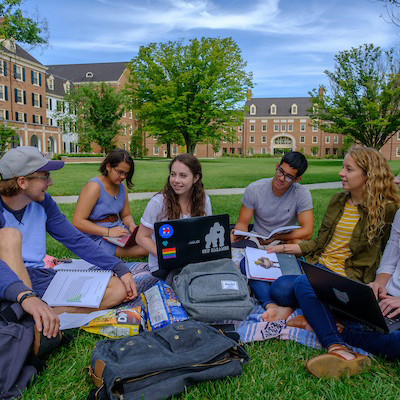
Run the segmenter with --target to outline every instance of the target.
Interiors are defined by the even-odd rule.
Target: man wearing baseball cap
[[[64,162],[47,160],[35,147],[26,146],[12,149],[6,152],[0,161],[0,299],[19,302],[22,308],[34,317],[36,329],[49,338],[58,336],[59,321],[55,311],[40,299],[54,276],[55,271],[44,267],[43,259],[46,253],[46,232],[80,257],[105,270],[111,270],[117,275],[111,278],[99,308],[109,308],[134,298],[137,294],[135,281],[124,262],[117,258],[105,253],[91,240],[71,225],[46,190],[52,183],[50,171],[57,170],[63,167]],[[56,312],[69,311],[76,312],[84,309],[75,307],[64,307]]]

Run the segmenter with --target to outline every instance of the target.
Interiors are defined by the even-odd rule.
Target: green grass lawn
[[[207,189],[228,188],[245,187],[252,182],[259,179],[272,176],[275,170],[275,165],[281,158],[245,158],[241,159],[231,158],[220,158],[216,159],[201,159],[203,171],[203,181]],[[88,180],[98,175],[99,164],[68,164],[62,170],[51,172],[54,184],[49,190],[50,195],[77,195]],[[134,188],[133,192],[159,191],[164,185],[168,175],[168,168],[169,160],[135,160]],[[311,159],[308,169],[302,178],[302,184],[337,181],[339,180],[338,174],[343,160],[325,160]],[[397,175],[399,168],[398,161],[390,161],[393,172]]]
[[[304,367],[306,361],[320,352],[289,341],[270,340],[251,344],[245,346],[250,356],[250,363],[244,366],[243,374],[239,377],[204,383],[191,388],[177,398],[184,400],[267,399],[325,399],[329,400],[354,399],[398,399],[400,384],[400,362],[390,362],[377,358],[368,372],[354,377],[336,380],[318,379],[308,374]],[[34,385],[23,394],[22,400],[32,399],[59,400],[85,399],[92,386],[85,368],[90,364],[90,357],[94,344],[103,337],[76,330],[76,337],[68,347],[59,349],[52,354],[48,362],[48,367],[38,378]],[[228,213],[232,222],[237,219],[241,195],[232,196],[210,196],[214,213]],[[315,236],[329,199],[339,190],[318,190],[312,192],[314,204],[314,234]],[[57,256],[66,256],[71,254],[62,246],[48,236],[48,253]],[[143,200],[129,203],[135,220],[138,221],[147,203]],[[75,205],[60,205],[61,210],[71,219]]]

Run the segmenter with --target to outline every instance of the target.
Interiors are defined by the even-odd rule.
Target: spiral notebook
[[[62,269],[58,270],[44,294],[42,298],[45,302],[51,306],[70,306],[81,307],[98,308],[102,300],[109,281],[113,272],[106,270],[92,270]]]

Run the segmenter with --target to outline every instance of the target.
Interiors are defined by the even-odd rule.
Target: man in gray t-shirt
[[[290,152],[285,154],[281,161],[276,166],[276,172],[274,178],[262,179],[252,183],[247,187],[242,198],[242,204],[235,228],[242,231],[248,231],[248,226],[252,217],[254,217],[254,231],[263,235],[269,235],[274,229],[286,226],[299,224],[300,228],[285,234],[276,235],[268,241],[263,241],[262,244],[267,244],[271,241],[277,239],[287,243],[296,243],[302,240],[307,240],[311,238],[313,229],[312,199],[309,190],[299,184],[302,175],[307,168],[308,164],[303,154],[296,152]],[[232,235],[232,242],[240,241],[244,237]]]

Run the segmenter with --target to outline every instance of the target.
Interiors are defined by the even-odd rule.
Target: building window
[[[275,145],[276,144],[292,144],[292,139],[288,137],[279,137],[274,140]]]
[[[305,143],[305,136],[300,136],[300,143]]]
[[[301,132],[305,132],[306,130],[306,126],[303,122],[301,125],[300,123],[300,130]]]
[[[262,136],[262,143],[266,143],[267,141],[267,136]]]
[[[267,132],[267,125],[265,124],[262,125],[262,130],[263,132]]]
[[[0,76],[7,76],[7,62],[2,60],[0,60]]]
[[[25,68],[22,67],[17,65],[14,65],[14,78],[19,81],[24,81],[25,79]]]
[[[288,124],[288,130],[289,132],[293,132],[293,124]]]
[[[124,112],[123,113],[122,117],[125,118],[126,118],[127,114],[126,115],[126,111]]]
[[[266,148],[262,148],[261,151],[262,154],[267,154],[267,149]]]
[[[291,107],[291,114],[297,114],[297,105],[295,104],[294,103]]]
[[[47,125],[52,126],[53,125],[53,121],[52,118],[47,118]]]
[[[48,88],[51,90],[54,90],[54,79],[52,78],[48,78],[50,79],[47,79]]]
[[[254,154],[254,150],[251,146],[249,149],[249,154],[252,155]]]
[[[331,137],[327,136],[325,138],[325,143],[328,144],[330,143],[330,138]]]
[[[58,112],[64,112],[65,110],[65,106],[63,101],[61,100],[57,100],[57,107],[56,107]]]
[[[325,151],[325,155],[330,155],[330,148],[326,148]]]
[[[238,132],[242,132],[243,128],[241,124],[239,127],[238,125]]]
[[[238,136],[237,139],[238,137],[238,143],[242,143],[242,136]]]
[[[6,117],[6,110],[2,109],[0,109],[0,120],[4,120],[8,119]]]
[[[238,154],[241,155],[242,153],[242,148],[238,148],[237,151],[238,149]]]
[[[252,124],[250,126],[250,131],[253,132],[255,131],[255,126],[256,125]]]
[[[333,136],[333,143],[338,143],[338,136],[334,135],[336,136]]]
[[[15,115],[15,120],[21,122],[26,122],[26,114],[20,112],[16,112]]]
[[[132,111],[129,111],[129,119],[132,119],[132,115],[133,117]]]
[[[39,72],[31,70],[31,82],[33,85],[40,86],[41,82],[41,77]]]
[[[32,93],[32,105],[35,107],[40,108],[41,106],[41,96],[37,93]]]
[[[250,115],[255,115],[256,113],[256,107],[254,104],[250,106]]]
[[[277,111],[277,108],[275,104],[272,104],[270,109],[270,113],[273,115],[275,115]]]
[[[281,130],[282,132],[286,132],[286,125],[282,124],[281,126]]]
[[[63,84],[64,88],[64,92],[68,94],[70,93],[71,85],[69,81],[68,81]]]
[[[15,91],[15,102],[17,102],[19,104],[25,104],[26,102],[25,96],[25,92],[21,89],[16,88]]]
[[[312,139],[312,143],[318,143],[317,136],[313,136]]]
[[[52,110],[52,99],[50,98],[46,98],[46,109],[48,110]]]
[[[173,146],[172,149],[172,153],[173,155],[177,155],[178,153],[178,147],[177,146]]]
[[[337,155],[338,153],[338,149],[337,148],[333,148],[333,155]]]
[[[400,140],[400,131],[398,131],[397,134],[397,140]]]
[[[33,115],[32,118],[32,120],[34,124],[38,124],[41,123],[41,116],[39,115]]]
[[[127,126],[128,125],[124,124],[123,129],[123,133],[126,137],[127,131]]]
[[[154,146],[153,151],[153,155],[159,155],[159,147],[158,146]]]
[[[91,72],[87,72],[86,74],[86,78],[92,78],[93,77],[93,73]]]
[[[133,132],[133,127],[131,124],[129,127],[129,135],[132,136]]]
[[[255,143],[255,136],[250,136],[249,139],[249,143]]]
[[[7,99],[8,101],[7,86],[3,85],[0,85],[0,100],[6,101]]]
[[[279,130],[279,125],[278,124],[274,124],[274,132],[278,132]]]
[[[312,132],[317,132],[318,130],[318,126],[315,124],[314,123],[312,130],[314,131]]]

